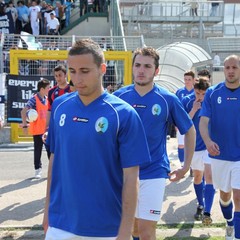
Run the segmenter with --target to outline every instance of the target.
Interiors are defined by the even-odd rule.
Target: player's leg
[[[177,133],[178,147],[178,157],[180,161],[181,165],[182,167],[184,163],[184,135],[181,135],[179,131],[177,129]]]
[[[41,178],[41,174],[42,164],[41,159],[43,143],[42,140],[41,135],[35,135],[33,136],[34,144],[34,160],[35,174],[35,178]]]
[[[233,218],[233,203],[231,198],[232,194],[231,180],[232,162],[218,159],[215,159],[211,158],[212,176],[213,184],[215,189],[219,189],[220,191],[220,202],[219,200],[221,210],[224,217],[227,223],[226,230],[226,239],[233,239],[234,235]]]
[[[206,154],[204,158],[204,176],[206,184],[205,186],[204,193],[204,207],[205,205],[204,213],[202,221],[204,225],[209,225],[212,223],[211,212],[212,207],[215,193],[215,190],[213,186],[212,180],[212,176],[211,163],[210,159],[207,154]]]
[[[194,218],[197,220],[201,220],[202,218],[203,213],[204,209],[203,190],[204,185],[202,180],[203,176],[204,167],[203,158],[204,151],[195,151],[193,155],[191,166],[193,173],[194,179],[193,184],[196,196],[198,203],[197,210],[195,214],[194,213]]]
[[[154,179],[140,180],[139,194],[137,207],[136,216],[138,219],[138,236],[135,231],[135,237],[139,237],[139,239],[144,240],[156,240],[156,225],[160,218],[161,211],[164,195],[166,182],[166,178],[157,178],[159,179]]]
[[[235,240],[240,239],[240,183],[239,179],[240,173],[240,161],[236,162],[234,162],[233,165],[232,173],[231,184],[233,190],[233,194],[234,208],[235,206],[234,213],[234,220],[233,218],[234,223],[235,235]]]

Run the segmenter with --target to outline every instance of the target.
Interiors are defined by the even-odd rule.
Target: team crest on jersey
[[[108,121],[105,117],[101,117],[96,121],[95,126],[95,128],[98,133],[105,133],[107,131],[108,127]]]
[[[155,115],[160,115],[161,111],[161,108],[159,104],[154,104],[152,108],[152,114]]]

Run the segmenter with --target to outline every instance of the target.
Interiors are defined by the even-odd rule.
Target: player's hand
[[[28,128],[23,128],[23,133],[24,135],[28,135]]]
[[[179,168],[179,169],[173,171],[168,174],[170,178],[168,179],[172,182],[175,182],[181,180],[184,176],[188,170],[188,169],[183,168]]]
[[[219,147],[215,142],[211,141],[210,142],[206,144],[207,149],[210,155],[212,156],[216,156],[220,155],[220,151]]]
[[[198,101],[194,101],[193,106],[192,110],[193,109],[196,113],[200,108],[201,110],[201,102]]]
[[[46,140],[48,135],[48,132],[45,132],[42,136],[42,140],[44,144],[46,144]]]

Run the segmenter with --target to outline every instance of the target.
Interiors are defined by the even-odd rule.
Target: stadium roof
[[[160,60],[159,62],[160,66],[160,70],[158,75],[153,79],[156,83],[168,89],[173,92],[174,92],[179,88],[184,86],[183,76],[185,71],[192,70],[194,71],[196,67],[203,67],[211,64],[212,60],[211,56],[203,49],[197,45],[187,42],[177,42],[158,48],[157,50],[160,56]]]

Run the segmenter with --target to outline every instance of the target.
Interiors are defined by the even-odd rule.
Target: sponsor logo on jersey
[[[227,97],[228,102],[229,101],[233,101],[232,100],[234,101],[239,99],[236,97]]]
[[[101,117],[96,121],[95,126],[95,130],[99,133],[105,133],[107,131],[108,127],[108,121],[105,117]]]
[[[160,212],[162,211],[154,210],[150,210],[150,214],[153,214],[160,215]]]
[[[146,108],[148,106],[140,104],[139,104],[135,104],[134,103],[133,108]]]
[[[73,117],[73,121],[76,122],[81,122],[86,123],[90,120],[89,119],[78,117]]]
[[[154,104],[152,108],[152,114],[155,115],[159,116],[161,112],[161,108],[159,104]]]

